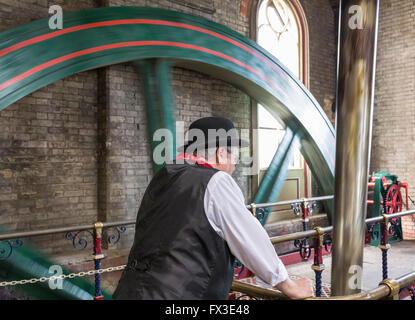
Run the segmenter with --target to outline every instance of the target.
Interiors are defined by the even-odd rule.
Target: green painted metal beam
[[[262,179],[259,187],[254,199],[254,203],[259,203],[276,202],[287,176],[289,163],[292,159],[295,150],[300,147],[300,137],[287,126],[285,134],[267,170]],[[264,216],[261,221],[262,226],[266,224],[271,208],[265,208]]]

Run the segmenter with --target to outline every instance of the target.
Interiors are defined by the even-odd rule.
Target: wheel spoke
[[[148,138],[150,142],[152,152],[153,170],[155,174],[165,163],[155,163],[155,150],[160,143],[159,140],[153,139],[154,134],[159,128],[167,129],[166,133],[170,133],[170,143],[165,143],[165,153],[164,158],[168,161],[172,160],[176,155],[176,141],[175,118],[175,109],[173,103],[171,84],[171,63],[165,59],[147,59],[133,62],[133,63],[140,73],[144,84],[144,93],[146,105],[146,110],[148,133]]]
[[[254,203],[264,203],[277,201],[277,199],[286,179],[288,172],[288,166],[294,154],[294,150],[299,147],[299,138],[288,126],[285,133],[285,134],[266,172],[263,177],[257,192],[254,198]],[[264,226],[266,222],[271,208],[267,208],[261,222]]]

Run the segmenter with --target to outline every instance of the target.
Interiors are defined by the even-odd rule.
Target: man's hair
[[[203,157],[207,160],[215,159],[217,150],[220,147],[211,147],[213,148],[198,149],[194,150],[193,154],[196,155]],[[232,148],[231,146],[227,146],[226,148],[228,153],[231,153],[232,155]]]

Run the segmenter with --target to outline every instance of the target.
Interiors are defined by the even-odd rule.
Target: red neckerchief
[[[210,165],[206,159],[200,156],[185,153],[181,153],[174,159],[177,160],[183,159],[190,162],[193,162],[201,166],[214,168],[213,167],[211,164]]]

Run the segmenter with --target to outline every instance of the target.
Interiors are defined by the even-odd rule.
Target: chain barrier
[[[98,274],[106,273],[123,270],[126,266],[127,265],[120,265],[122,266],[110,267],[103,269],[86,271],[82,271],[77,273],[72,273],[65,275],[65,274],[57,276],[45,277],[28,279],[11,281],[9,282],[0,282],[0,287],[9,286],[29,284],[34,284],[34,283],[50,281],[69,278],[81,277],[88,276],[92,276]]]

